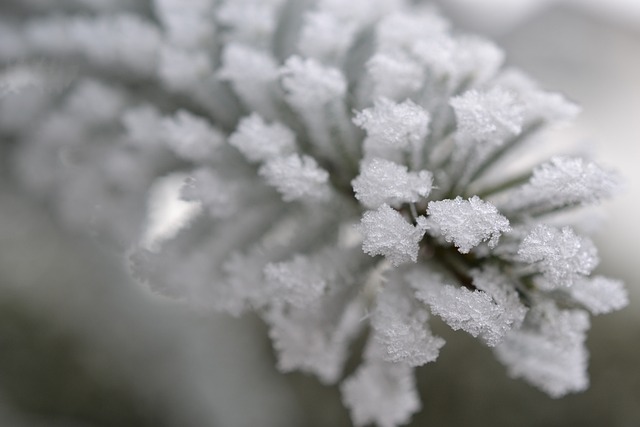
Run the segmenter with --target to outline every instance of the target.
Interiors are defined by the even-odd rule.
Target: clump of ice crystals
[[[591,314],[607,313],[625,307],[628,298],[620,281],[589,276],[599,261],[594,244],[567,225],[551,225],[551,215],[572,208],[582,208],[613,195],[619,180],[615,174],[583,158],[554,157],[516,180],[498,173],[539,130],[576,115],[578,108],[557,94],[541,90],[519,70],[502,70],[503,52],[487,39],[451,32],[447,21],[431,9],[406,0],[309,1],[257,0],[153,0],[149,9],[140,2],[102,1],[69,3],[63,15],[43,2],[31,15],[28,4],[21,8],[20,21],[0,18],[0,133],[16,143],[13,158],[17,178],[34,196],[46,199],[67,226],[100,236],[128,254],[134,275],[156,291],[201,309],[219,309],[237,315],[253,309],[268,324],[281,371],[303,370],[328,383],[338,382],[355,424],[393,427],[407,422],[421,406],[412,370],[435,360],[445,341],[431,332],[428,319],[434,314],[492,347],[511,375],[521,377],[555,397],[587,387],[585,337]],[[174,172],[187,177],[173,197],[202,207],[185,220],[176,236],[147,245],[147,197],[155,182]],[[343,370],[352,340],[370,331],[360,367],[346,379]],[[72,72],[77,79],[60,78]]]

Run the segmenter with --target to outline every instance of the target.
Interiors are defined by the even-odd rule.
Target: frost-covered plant
[[[521,377],[555,397],[587,388],[585,337],[589,316],[618,310],[627,304],[626,292],[619,281],[590,275],[599,261],[593,242],[559,220],[557,214],[601,201],[616,192],[617,175],[583,158],[557,157],[519,174],[510,167],[549,125],[571,119],[579,109],[559,95],[542,91],[520,71],[502,68],[503,51],[480,37],[452,32],[447,21],[430,8],[402,0],[202,0],[108,1],[29,2],[4,11],[0,27],[0,119],[2,134],[15,145],[15,172],[25,187],[46,200],[68,226],[106,237],[127,252],[134,275],[159,293],[180,299],[199,309],[217,309],[236,315],[254,310],[268,324],[280,370],[310,372],[327,384],[339,383],[355,425],[398,426],[420,408],[412,370],[436,359],[445,340],[432,334],[427,320],[434,314],[493,348],[512,376]],[[153,183],[170,173],[186,176],[179,197],[202,207],[198,216],[182,226],[177,235],[151,247],[140,243],[151,217],[145,208]],[[367,343],[358,369],[345,379],[343,369],[353,340],[366,334]],[[59,78],[70,72],[78,77],[62,87]]]

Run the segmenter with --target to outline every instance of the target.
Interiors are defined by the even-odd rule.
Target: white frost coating
[[[242,205],[242,198],[243,190],[240,184],[235,180],[225,179],[213,170],[209,168],[201,168],[192,172],[186,180],[181,190],[181,198],[186,201],[197,201],[202,203],[205,208],[213,218],[228,218],[237,213]]]
[[[418,411],[421,405],[415,384],[413,368],[406,365],[373,360],[368,360],[361,365],[356,372],[342,383],[341,388],[343,403],[350,409],[351,417],[355,425],[359,427],[374,423],[380,427],[394,427],[405,424],[411,419],[412,414]]]
[[[187,50],[169,45],[165,45],[161,48],[158,69],[158,74],[163,83],[171,90],[181,90],[185,91],[194,88],[213,72],[209,58],[204,52]]]
[[[421,65],[407,56],[397,53],[377,53],[366,63],[367,74],[373,86],[371,95],[373,99],[384,97],[399,101],[406,99],[420,89],[423,83],[424,71]]]
[[[158,110],[151,105],[146,104],[128,109],[122,114],[121,121],[131,142],[143,147],[151,147],[160,145],[163,135],[161,127],[162,116]]]
[[[490,269],[483,271],[472,271],[473,283],[478,289],[473,291],[466,288],[440,284],[438,281],[428,280],[418,275],[408,275],[411,286],[416,290],[416,298],[429,305],[432,313],[439,316],[454,330],[462,329],[474,337],[479,337],[488,347],[493,347],[500,343],[511,329],[520,327],[526,313],[526,309],[520,302],[512,284],[495,269]]]
[[[406,221],[399,212],[384,203],[378,210],[365,212],[361,219],[360,230],[363,235],[363,251],[372,256],[383,255],[395,266],[409,262],[416,262],[419,249],[419,243],[425,231],[421,226],[415,227]]]
[[[486,92],[480,92],[474,89],[466,92],[462,95],[451,99],[450,104],[453,108],[456,116],[457,126],[457,137],[464,141],[488,142],[499,145],[507,138],[521,133],[523,118],[523,109],[513,94],[500,88],[493,88]]]
[[[225,0],[218,8],[216,14],[217,19],[227,30],[225,34],[230,40],[243,42],[257,46],[268,46],[271,42],[274,33],[276,29],[278,11],[283,2],[282,0]]]
[[[401,49],[408,50],[419,40],[426,40],[437,37],[446,32],[449,28],[449,22],[430,9],[424,8],[422,10],[416,11],[412,11],[412,13],[398,12],[385,17],[380,22],[376,28],[376,38],[377,50],[380,52],[396,52]]]
[[[249,162],[256,163],[263,162],[275,157],[287,155],[292,153],[296,150],[295,135],[289,128],[279,123],[267,124],[258,114],[254,113],[249,116],[242,119],[239,124],[236,130],[229,138],[229,143],[240,151]]]
[[[475,195],[468,200],[464,200],[460,196],[453,200],[433,201],[429,203],[427,213],[427,225],[429,229],[429,233],[435,236],[442,236],[448,242],[452,242],[461,253],[467,253],[474,247],[487,239],[490,247],[495,247],[501,234],[510,231],[509,220],[500,214],[496,207],[490,203],[482,200]]]
[[[306,256],[296,255],[289,261],[277,263],[271,263],[266,266],[264,272],[270,297],[277,302],[286,302],[297,308],[304,308],[319,298],[323,293],[327,285],[327,278],[322,265]]]
[[[527,209],[533,212],[551,210],[565,206],[593,204],[603,199],[611,197],[618,189],[620,185],[620,177],[615,173],[604,169],[592,162],[586,161],[580,158],[554,157],[550,161],[535,168],[529,182],[514,191],[504,207],[507,211],[516,211]]]
[[[282,195],[284,201],[302,200],[315,201],[327,201],[332,193],[328,184],[329,175],[324,169],[320,168],[314,158],[304,155],[292,154],[284,157],[274,157],[265,162],[259,170],[259,174],[264,177],[269,185],[276,188]]]
[[[222,53],[222,66],[216,73],[219,78],[230,82],[234,90],[248,107],[257,110],[263,114],[270,114],[276,108],[273,101],[275,94],[274,89],[278,76],[278,64],[275,58],[268,52],[238,43],[228,43]]]
[[[340,295],[336,298],[321,300],[303,309],[289,307],[286,311],[278,307],[273,308],[265,315],[265,319],[270,326],[269,334],[278,355],[278,369],[284,372],[300,370],[314,374],[323,382],[329,384],[335,383],[339,378],[346,359],[349,342],[361,329],[362,308],[359,304],[351,303],[345,306]]]
[[[332,101],[342,98],[346,94],[347,83],[340,69],[324,66],[313,59],[304,59],[297,56],[292,56],[285,63],[280,72],[282,85],[286,93],[285,97],[292,106],[305,110],[317,110]]]
[[[207,161],[213,160],[213,155],[216,149],[224,143],[224,135],[219,131],[210,125],[206,119],[196,116],[185,110],[180,110],[173,116],[167,117],[163,119],[161,124],[164,135],[164,140],[167,145],[172,150],[179,156],[185,159],[193,161]]]
[[[470,79],[476,84],[482,84],[493,78],[503,63],[505,56],[503,50],[490,41],[481,37],[465,35],[455,37],[456,47],[453,58],[453,70],[458,84],[462,84],[465,80]]]
[[[410,298],[398,291],[397,287],[392,288],[392,284],[388,284],[378,295],[376,305],[371,318],[371,324],[373,331],[372,339],[376,341],[379,346],[382,359],[388,362],[400,363],[415,367],[437,360],[440,348],[445,344],[443,339],[433,335],[428,328],[427,321],[429,317],[427,311],[415,305]]]
[[[629,299],[628,294],[621,281],[600,276],[596,276],[591,278],[578,279],[568,291],[572,298],[581,304],[594,315],[605,314],[622,309],[629,304]]]
[[[385,203],[396,207],[403,203],[416,202],[430,193],[433,183],[433,176],[429,171],[409,172],[407,167],[384,159],[375,158],[363,164],[360,173],[352,182],[355,195],[362,205],[369,209],[375,209]]]
[[[588,386],[587,364],[588,354],[584,346],[587,331],[589,327],[589,318],[586,312],[579,310],[560,310],[550,302],[540,302],[531,309],[522,328],[511,332],[506,338],[504,342],[495,348],[496,357],[507,367],[509,375],[515,378],[522,378],[555,398],[563,397],[566,393],[584,391]]]
[[[153,0],[154,9],[163,25],[167,29],[168,37],[171,43],[181,47],[190,48],[197,48],[203,45],[205,46],[213,40],[214,32],[214,22],[212,14],[214,7],[214,0]]]
[[[118,120],[127,103],[127,99],[124,93],[113,87],[96,80],[90,79],[83,79],[73,89],[65,101],[65,108],[68,112],[72,113],[76,120],[80,120],[87,125],[98,125],[102,123],[107,123],[111,121]]]
[[[357,23],[360,27],[368,25],[382,17],[401,7],[407,1],[403,0],[351,0],[347,3],[342,0],[320,0],[318,3],[318,8],[323,11],[330,13],[340,19],[346,21],[352,21]]]
[[[559,93],[547,92],[542,90],[525,74],[519,70],[515,69],[509,69],[502,72],[495,80],[496,84],[506,89],[517,93],[519,98],[525,107],[524,113],[525,121],[529,123],[539,120],[544,120],[550,122],[563,122],[572,120],[578,115],[581,110],[579,106],[569,101]]]
[[[400,104],[385,98],[376,99],[373,107],[365,109],[357,114],[353,120],[355,124],[366,131],[367,136],[364,142],[365,157],[374,157],[392,152],[403,152],[421,147],[429,132],[430,116],[428,112],[408,99]]]
[[[89,18],[76,18],[67,24],[70,36],[80,52],[85,55],[92,61],[100,65],[108,66],[121,65],[125,66],[133,71],[149,75],[155,68],[161,43],[161,36],[157,27],[137,16],[122,14],[111,17],[93,19]]]
[[[518,250],[518,256],[521,261],[533,264],[542,272],[547,283],[539,283],[546,288],[553,289],[559,287],[569,287],[582,275],[587,276],[597,266],[599,259],[595,245],[589,238],[576,235],[570,227],[559,229],[542,224],[534,227],[523,240]]]
[[[357,27],[355,23],[350,21],[345,22],[339,19],[334,15],[326,12],[318,11],[307,12],[304,18],[304,23],[298,44],[298,49],[304,56],[314,58],[324,63],[338,63],[344,59],[344,56],[353,42],[356,34]]]

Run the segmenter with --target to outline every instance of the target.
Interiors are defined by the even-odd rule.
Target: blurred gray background
[[[227,427],[346,426],[350,423],[335,388],[321,386],[313,377],[277,374],[264,328],[253,318],[238,320],[216,315],[196,315],[152,295],[129,281],[122,270],[122,262],[94,243],[62,231],[44,208],[22,198],[5,175],[0,175],[0,427],[61,426],[216,426]],[[619,169],[627,179],[626,193],[601,208],[608,218],[596,235],[602,259],[601,273],[625,280],[632,296],[631,306],[619,313],[594,319],[589,337],[591,386],[587,392],[555,401],[521,382],[510,380],[488,350],[463,333],[453,333],[436,324],[437,331],[448,340],[438,361],[419,370],[420,388],[425,408],[414,420],[414,425],[451,426],[640,426],[640,276],[635,265],[640,232],[638,222],[640,187],[640,5],[637,0],[545,0],[441,0],[440,6],[461,28],[489,34],[507,49],[509,63],[524,69],[548,89],[561,91],[584,107],[578,123],[549,135],[554,151],[573,151],[579,142],[601,162]]]

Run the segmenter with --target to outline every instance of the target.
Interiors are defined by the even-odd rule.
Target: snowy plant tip
[[[591,275],[599,259],[593,242],[557,219],[545,225],[546,215],[597,202],[616,193],[618,176],[586,160],[558,157],[517,175],[530,181],[500,176],[537,130],[572,117],[578,110],[559,95],[543,92],[522,73],[502,69],[504,53],[487,39],[453,32],[445,19],[429,8],[407,0],[154,0],[150,8],[133,9],[125,2],[66,2],[65,15],[27,1],[14,16],[26,22],[0,21],[0,136],[12,141],[12,172],[29,194],[46,200],[66,227],[103,237],[115,248],[139,246],[138,240],[158,219],[157,184],[172,175],[184,180],[179,196],[199,209],[152,251],[132,250],[138,276],[156,292],[190,303],[197,309],[215,309],[238,315],[253,309],[266,321],[281,371],[303,370],[330,384],[342,381],[341,392],[355,424],[394,427],[407,422],[420,405],[412,369],[435,360],[444,341],[431,332],[428,322],[432,314],[492,347],[511,375],[521,377],[555,397],[587,387],[585,342],[589,314],[607,313],[624,307],[629,299],[620,281]],[[344,369],[355,338],[369,336],[360,366],[346,380]],[[41,57],[72,68],[79,78],[63,79],[32,66]],[[111,3],[107,10],[93,7],[87,16],[88,3]]]

